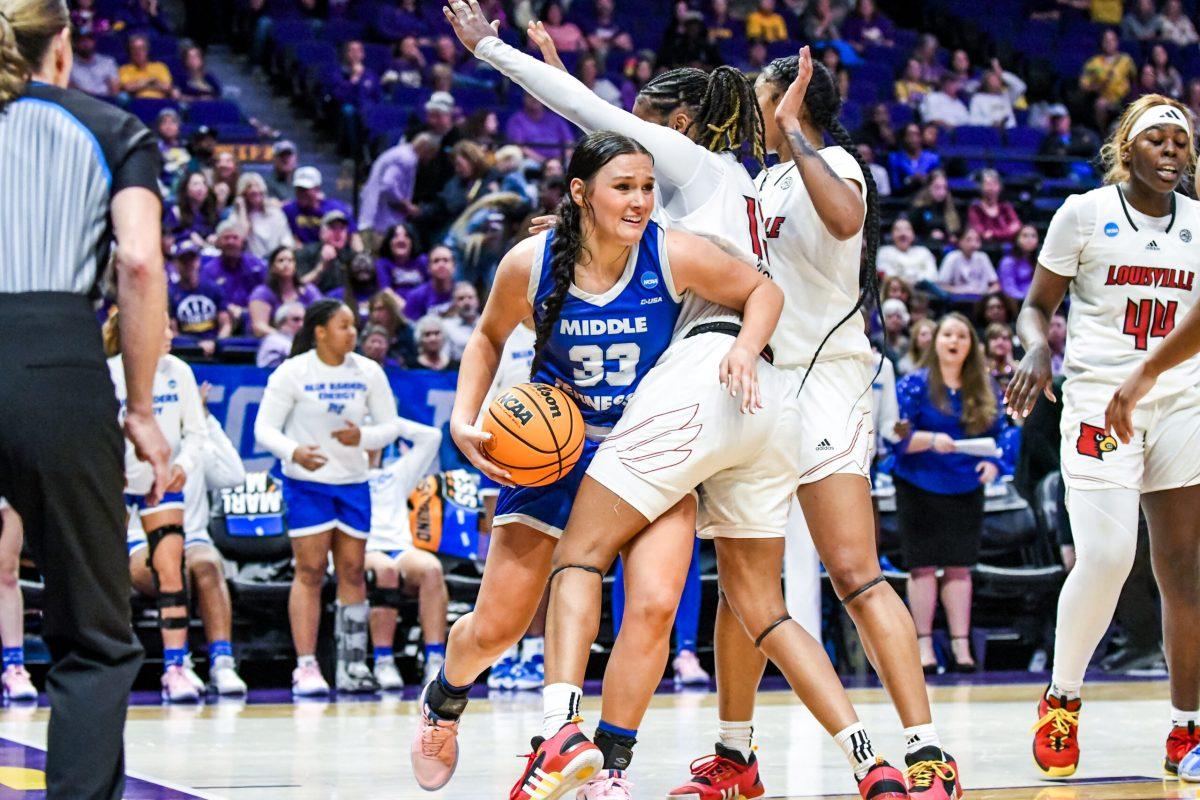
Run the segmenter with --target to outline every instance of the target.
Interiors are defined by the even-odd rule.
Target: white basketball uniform
[[[1200,233],[1200,203],[1175,193],[1172,214],[1156,219],[1133,210],[1116,186],[1107,186],[1068,198],[1052,219],[1038,262],[1052,272],[1071,278],[1063,399],[1061,460],[1063,477],[1069,489],[1132,488],[1144,493],[1200,484],[1200,355],[1166,372],[1133,412],[1134,438],[1126,445],[1104,432],[1104,411],[1114,391],[1189,311],[1197,299],[1200,252],[1191,238]]]
[[[412,446],[391,463],[381,468],[370,470],[369,477],[371,497],[371,528],[366,547],[367,552],[386,552],[395,557],[413,547],[408,504],[408,497],[429,471],[437,457],[442,438],[441,429],[402,419],[403,427],[399,436],[412,442]]]

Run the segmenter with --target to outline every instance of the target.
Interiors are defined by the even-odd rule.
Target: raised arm
[[[549,108],[586,131],[609,130],[634,138],[651,152],[655,159],[655,167],[661,179],[676,187],[688,186],[697,176],[706,174],[703,168],[707,151],[683,134],[670,128],[642,120],[631,113],[610,105],[572,76],[506,44],[497,37],[494,29],[482,13],[476,0],[452,0],[450,6],[442,9],[462,44],[478,58],[486,62],[515,82]],[[698,186],[696,191],[708,191]]]

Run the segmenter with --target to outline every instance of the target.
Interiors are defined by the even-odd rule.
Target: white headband
[[[1125,141],[1130,142],[1138,135],[1149,128],[1158,125],[1176,125],[1184,129],[1190,139],[1191,135],[1190,122],[1186,113],[1169,104],[1160,104],[1151,107],[1141,114],[1134,123]]]

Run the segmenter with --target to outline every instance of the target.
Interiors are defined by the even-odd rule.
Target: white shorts
[[[1068,384],[1064,392],[1062,423],[1061,470],[1068,489],[1130,488],[1146,493],[1200,484],[1200,388],[1195,387],[1138,406],[1133,413],[1134,436],[1127,445],[1104,431],[1104,411],[1116,387]]]
[[[587,473],[652,521],[702,484],[698,526],[719,529],[749,526],[760,536],[784,535],[790,497],[796,488],[801,415],[796,395],[800,380],[795,373],[778,370],[761,360],[757,374],[765,407],[754,414],[741,414],[740,400],[719,387],[718,366],[734,340],[723,333],[705,333],[674,343],[642,381],[614,430],[600,446]],[[755,486],[756,508],[727,507],[722,498],[738,486]]]
[[[846,473],[863,476],[869,480],[875,433],[872,418],[872,379],[877,365],[874,357],[846,357],[818,363],[809,373],[798,398],[804,423],[802,435],[797,444],[800,451],[800,484],[814,483],[830,475]],[[798,374],[803,378],[805,370],[798,370]]]

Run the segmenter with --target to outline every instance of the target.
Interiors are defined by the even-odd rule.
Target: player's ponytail
[[[71,23],[65,0],[0,0],[0,109],[17,98],[24,92],[32,74],[41,64],[54,37]]]
[[[854,307],[830,329],[818,346],[802,382],[801,389],[825,344],[842,325],[857,317],[864,305],[878,310],[881,305],[876,262],[880,239],[880,207],[877,187],[869,166],[858,153],[856,144],[839,119],[842,102],[835,80],[822,61],[813,61],[813,72],[803,100],[811,122],[855,158],[862,171],[866,189],[866,211],[863,225],[864,249],[860,265],[859,280],[860,290]],[[781,95],[796,78],[798,71],[798,56],[790,56],[772,61],[763,71],[763,78]]]
[[[657,113],[667,116],[683,105],[688,111],[692,121],[684,133],[712,152],[730,151],[751,156],[762,165],[765,158],[765,135],[763,119],[750,81],[737,68],[721,66],[708,73],[692,67],[678,68],[653,77],[639,92],[638,99]]]
[[[553,285],[541,308],[534,307],[535,327],[535,352],[530,374],[536,373],[541,366],[544,348],[558,320],[574,277],[576,265],[583,259],[591,257],[586,245],[588,227],[594,227],[594,210],[589,200],[592,179],[605,165],[618,156],[632,154],[643,154],[652,157],[643,146],[631,138],[613,132],[602,131],[588,134],[576,145],[565,175],[568,190],[556,211],[557,218],[550,243],[550,275]],[[582,204],[576,203],[570,189],[576,179],[584,184],[584,196]]]
[[[301,329],[294,337],[290,354],[290,358],[307,352],[315,347],[316,341],[315,329],[327,325],[330,321],[344,305],[341,300],[329,298],[323,298],[313,302],[305,311],[304,319]]]

